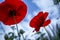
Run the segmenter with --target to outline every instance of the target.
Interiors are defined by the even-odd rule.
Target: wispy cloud
[[[34,3],[42,10],[40,11],[45,11],[49,12],[49,16],[51,19],[54,18],[58,18],[59,16],[58,6],[56,5],[54,5],[53,0],[33,0],[33,4]]]

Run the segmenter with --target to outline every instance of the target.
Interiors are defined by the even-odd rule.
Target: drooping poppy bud
[[[34,17],[33,18],[30,22],[30,26],[33,28],[35,28],[34,32],[35,31],[39,31],[40,27],[44,27],[48,25],[49,23],[50,25],[51,20],[50,19],[46,20],[47,16],[48,16],[48,12],[42,13],[44,12],[40,12]]]

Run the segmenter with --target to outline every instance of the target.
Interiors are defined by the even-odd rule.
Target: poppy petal
[[[24,3],[20,1],[20,5],[17,9],[16,12],[17,10],[16,17],[16,22],[18,23],[22,21],[25,16],[27,12],[27,8],[25,4]],[[9,22],[8,20],[5,24],[7,25],[8,23],[10,25],[15,24],[12,16],[9,20]],[[23,8],[19,9],[22,5]],[[13,21],[13,22],[12,23],[12,21]]]
[[[45,26],[46,26],[51,22],[50,19],[46,21],[45,22],[47,15],[48,17],[48,12],[43,13],[42,11],[38,13],[39,14],[34,17],[33,18],[30,22],[30,26],[33,28],[35,28],[34,32],[35,31],[38,32],[40,28],[40,27]]]
[[[46,12],[43,14],[44,20],[47,18],[48,15],[48,12]]]
[[[37,33],[40,29],[40,27],[37,27],[37,29],[36,27],[34,31],[33,29],[33,33],[35,30]]]
[[[42,11],[38,13],[37,16],[40,17],[43,15],[43,11]]]
[[[13,0],[6,0],[8,1],[4,1],[4,2],[0,4],[0,22],[1,20],[4,24],[8,25],[12,25],[15,24],[15,23],[12,16],[8,14],[12,14],[10,13],[11,9],[12,11],[15,10],[14,13],[16,10],[16,18],[15,16],[16,20],[16,23],[18,23],[22,21],[26,15],[27,11],[27,7],[24,2],[15,0],[11,1]],[[21,8],[21,6],[22,6],[22,7]]]
[[[50,24],[51,20],[49,18],[48,20],[44,22],[43,26],[48,26],[46,25]]]
[[[34,28],[35,28],[36,18],[36,16],[31,19],[33,20],[31,20],[29,25]]]
[[[10,4],[15,7],[17,7],[14,9],[16,9],[20,6],[22,1],[18,0],[6,0],[6,3]]]

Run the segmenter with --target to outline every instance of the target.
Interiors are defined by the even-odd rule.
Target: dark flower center
[[[9,12],[9,16],[16,16],[16,10],[10,10]]]

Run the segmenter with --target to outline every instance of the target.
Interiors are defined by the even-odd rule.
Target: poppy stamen
[[[12,15],[16,16],[16,11],[14,10],[10,10],[9,12],[9,16],[14,16]]]

